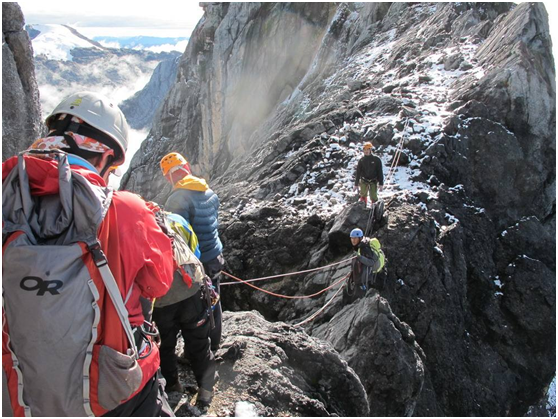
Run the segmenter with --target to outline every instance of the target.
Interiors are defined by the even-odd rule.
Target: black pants
[[[153,312],[153,319],[157,325],[161,338],[160,354],[161,358],[161,370],[169,386],[174,385],[178,379],[177,359],[175,351],[178,331],[181,331],[185,343],[184,347],[186,357],[189,361],[199,387],[212,392],[215,381],[215,358],[210,349],[210,321],[207,315],[207,309],[200,290],[193,296],[183,301],[161,308],[156,307]],[[196,326],[197,323],[204,320],[203,324]]]
[[[159,370],[150,381],[149,380],[141,391],[132,398],[109,412],[102,416],[115,417],[173,417],[175,416],[168,403],[166,395],[163,390],[163,386]]]
[[[220,273],[224,266],[225,261],[222,255],[219,255],[210,261],[203,264],[205,272],[212,280],[212,282],[218,294],[220,295],[220,279],[221,275]],[[215,327],[211,332],[211,351],[216,352],[220,344],[222,333],[222,311],[221,302],[220,300],[214,310]]]

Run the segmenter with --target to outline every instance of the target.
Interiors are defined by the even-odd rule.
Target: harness
[[[361,176],[360,181],[361,182],[369,184],[376,183],[379,181],[376,179],[372,179],[374,180],[363,178]]]

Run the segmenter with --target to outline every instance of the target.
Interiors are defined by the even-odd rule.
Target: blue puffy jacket
[[[219,225],[218,218],[219,198],[207,185],[204,180],[190,175],[176,183],[174,190],[168,198],[165,205],[165,210],[179,214],[187,220],[191,225],[198,239],[201,253],[200,261],[204,263],[208,262],[217,257],[222,251],[223,247],[219,237],[218,230]]]

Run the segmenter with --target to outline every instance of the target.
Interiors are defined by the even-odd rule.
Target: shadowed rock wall
[[[2,112],[2,157],[3,161],[27,147],[43,133],[45,128],[42,122],[38,88],[35,76],[32,47],[27,33],[23,28],[25,24],[23,14],[19,5],[13,2],[2,2],[2,9],[2,99],[3,103]]]

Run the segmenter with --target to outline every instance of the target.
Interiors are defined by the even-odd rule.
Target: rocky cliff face
[[[352,227],[365,228],[371,220],[369,210],[354,204],[353,175],[362,142],[372,141],[384,163],[387,186],[381,195],[386,205],[386,216],[373,222],[373,234],[383,243],[388,262],[385,272],[376,278],[382,299],[373,294],[344,308],[335,288],[316,298],[292,302],[237,285],[223,286],[225,305],[231,309],[257,309],[268,318],[298,323],[332,299],[326,310],[307,326],[309,333],[331,341],[362,379],[374,415],[522,415],[542,398],[555,373],[555,78],[546,11],[541,3],[467,3],[263,4],[208,4],[180,65],[177,81],[159,112],[154,127],[123,181],[124,186],[163,203],[169,189],[158,172],[158,162],[167,151],[181,151],[221,195],[221,230],[228,270],[241,278],[259,277],[325,265],[351,256],[347,235]],[[323,272],[266,281],[263,287],[278,293],[308,295],[336,282],[349,271],[346,263]],[[391,352],[377,344],[385,338],[394,344]]]
[[[158,166],[153,164],[156,158],[176,149],[178,137],[182,150],[185,146],[189,151],[186,155],[196,169],[206,174],[223,172],[233,158],[245,154],[254,144],[252,134],[280,103],[290,95],[308,71],[335,8],[334,4],[274,3],[265,4],[247,3],[206,3],[206,13],[194,31],[179,68],[177,81],[155,118],[156,122],[138,157],[131,164],[132,169],[123,180],[122,185],[134,189],[140,189],[152,197],[162,190],[163,182],[146,182],[158,178]],[[134,170],[141,165],[144,170]]]
[[[142,90],[138,91],[130,98],[126,100],[119,106],[125,115],[130,126],[135,129],[145,129],[151,127],[152,121],[156,111],[166,96],[171,86],[173,86],[178,68],[179,57],[161,61],[155,69],[149,81]]]
[[[371,416],[410,416],[414,414],[418,398],[424,386],[425,373],[424,362],[426,356],[416,341],[415,335],[407,324],[401,322],[393,313],[386,300],[372,289],[367,297],[343,308],[328,322],[317,328],[313,334],[330,342],[361,378],[370,402]]]
[[[2,99],[4,105],[2,109],[2,160],[7,159],[31,144],[34,140],[40,136],[45,128],[41,120],[41,112],[39,100],[39,91],[36,83],[32,48],[27,32],[23,29],[25,23],[21,9],[17,3],[3,2],[2,7]]]

